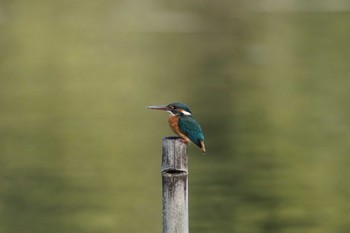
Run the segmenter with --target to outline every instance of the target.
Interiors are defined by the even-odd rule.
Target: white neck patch
[[[181,110],[181,111],[183,114],[188,116],[192,114],[191,113],[184,110]]]

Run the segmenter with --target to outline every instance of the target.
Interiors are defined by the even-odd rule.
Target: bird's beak
[[[147,106],[146,108],[154,110],[157,110],[168,111],[168,107],[166,106]]]

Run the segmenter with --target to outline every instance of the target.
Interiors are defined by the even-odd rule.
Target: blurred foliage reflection
[[[179,1],[166,3],[159,1],[30,1],[14,0],[0,2],[0,179],[0,232],[9,233],[161,232],[160,144],[162,136],[171,134],[166,123],[166,115],[145,110],[143,106],[178,101],[188,103],[205,131],[208,153],[203,157],[194,146],[189,146],[190,166],[190,232],[289,233],[312,233],[347,232],[350,227],[350,179],[349,88],[350,32],[348,28],[350,4],[340,0],[329,4],[323,1],[299,5],[300,1],[271,1],[256,5],[251,1]]]

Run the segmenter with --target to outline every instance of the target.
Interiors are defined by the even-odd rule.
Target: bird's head
[[[170,114],[177,115],[188,115],[186,116],[192,115],[192,113],[188,106],[186,104],[180,103],[171,103],[165,106],[148,106],[147,108],[155,110],[161,110],[169,112]]]

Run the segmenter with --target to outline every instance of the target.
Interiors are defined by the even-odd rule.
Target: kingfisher
[[[149,109],[166,111],[169,113],[168,122],[170,127],[174,133],[181,137],[181,142],[187,143],[190,141],[199,147],[199,148],[203,154],[206,152],[204,141],[204,136],[201,128],[199,124],[193,116],[191,111],[187,105],[182,103],[171,103],[165,106],[151,106],[145,107]]]

